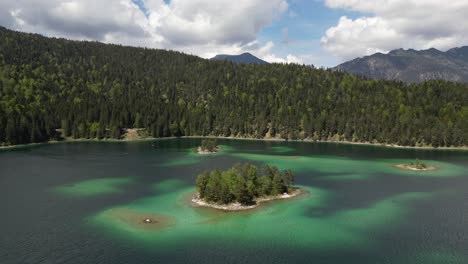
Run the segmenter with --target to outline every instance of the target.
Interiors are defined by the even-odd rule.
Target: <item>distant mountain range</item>
[[[217,55],[210,60],[230,61],[235,63],[252,64],[268,64],[268,62],[264,61],[249,53],[244,53],[240,55]]]
[[[414,83],[437,79],[458,82],[463,82],[468,83],[468,46],[450,49],[446,53],[433,48],[432,49],[417,51],[412,49],[406,50],[400,49],[391,51],[387,54],[377,53],[373,55],[355,59],[337,66],[335,69],[351,73],[362,76],[379,79],[398,80],[406,82]]]

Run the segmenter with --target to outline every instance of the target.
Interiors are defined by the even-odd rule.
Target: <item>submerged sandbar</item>
[[[166,228],[175,225],[175,218],[169,216],[151,213],[141,212],[133,210],[126,208],[114,208],[106,211],[106,215],[111,218],[131,227],[139,229],[150,230],[158,230]]]
[[[440,168],[435,167],[435,166],[419,167],[409,164],[396,164],[398,165],[394,165],[394,167],[405,170],[416,171],[424,172],[425,171],[435,171],[439,169]]]

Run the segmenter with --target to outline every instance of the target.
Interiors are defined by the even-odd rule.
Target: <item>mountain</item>
[[[394,50],[386,54],[379,53],[350,61],[337,66],[336,69],[362,76],[379,79],[396,80],[412,83],[416,83],[431,80],[442,80],[468,83],[468,46],[450,49],[446,53],[433,48],[426,50],[417,51],[412,49],[406,50],[400,49]]]
[[[249,53],[244,53],[240,55],[217,55],[210,60],[229,61],[236,63],[251,64],[268,64],[268,62],[262,60]]]
[[[399,82],[380,80],[368,80],[343,72],[318,69],[309,66],[274,64],[235,64],[223,61],[212,61],[174,51],[139,48],[93,42],[48,38],[39,35],[16,32],[0,27],[0,146],[59,140],[63,137],[89,139],[121,139],[123,132],[138,128],[135,133],[157,138],[187,136],[219,136],[226,137],[292,139],[346,141],[428,146],[468,146],[468,84],[434,81],[422,84],[406,84]]]

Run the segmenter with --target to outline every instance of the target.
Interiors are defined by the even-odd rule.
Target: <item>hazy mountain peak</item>
[[[246,52],[239,55],[229,55],[223,54],[217,55],[210,60],[214,60],[229,61],[236,63],[253,64],[268,64],[268,62],[262,60],[251,54],[251,53]]]
[[[437,79],[458,82],[468,82],[468,46],[465,47],[455,48],[445,52],[440,51],[434,48],[419,51],[412,49],[398,49],[390,51],[388,54],[377,53],[369,56],[352,60],[339,65],[334,69],[336,69],[367,77],[379,79],[400,80],[406,82],[420,82]]]

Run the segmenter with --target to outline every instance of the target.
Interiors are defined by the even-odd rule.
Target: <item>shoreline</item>
[[[296,140],[276,138],[261,138],[239,137],[230,137],[208,136],[183,136],[182,138],[209,138],[218,139],[241,140],[259,141],[274,142],[293,142],[316,143],[331,143],[353,145],[369,146],[382,147],[392,148],[399,149],[397,148],[408,149],[435,150],[455,150],[468,151],[468,146],[454,147],[443,147],[421,146],[407,146],[394,144],[384,143],[359,142],[347,141],[325,140],[314,140],[310,139]]]
[[[72,143],[89,142],[93,142],[114,143],[135,142],[154,141],[165,140],[176,139],[179,137],[170,137],[160,138],[146,137],[148,138],[132,139],[110,139],[112,138],[106,139],[108,138],[100,139],[88,139],[82,138],[74,139],[52,140],[51,141],[34,143],[22,144],[12,145],[0,146],[0,150],[18,149],[21,148],[39,146],[43,145],[56,144]]]
[[[361,142],[326,140],[314,140],[310,139],[296,140],[273,138],[260,138],[238,137],[203,136],[183,136],[181,137],[165,137],[161,138],[147,137],[132,139],[125,138],[121,139],[86,139],[82,138],[78,139],[73,139],[53,140],[45,142],[0,146],[0,150],[10,150],[20,148],[52,144],[75,142],[136,142],[149,141],[166,140],[182,138],[209,138],[218,139],[241,140],[276,142],[293,142],[316,143],[329,143],[353,145],[383,147],[398,149],[407,149],[430,150],[445,150],[468,151],[468,146],[454,147],[442,147],[420,146],[406,146],[393,144],[381,143]]]
[[[423,172],[436,171],[440,169],[434,166],[430,166],[426,168],[420,169],[412,166],[408,164],[398,164],[393,166],[400,169],[410,171]]]
[[[239,203],[235,203],[226,205],[222,205],[210,203],[198,198],[198,192],[190,201],[194,207],[202,207],[214,209],[223,211],[232,212],[236,212],[254,209],[260,207],[263,203],[267,203],[273,201],[285,200],[297,197],[305,193],[302,189],[296,188],[290,194],[286,193],[280,195],[267,197],[262,197],[255,199],[256,204],[252,205],[242,205]]]
[[[200,148],[199,146],[196,151],[197,154],[202,155],[206,155],[215,154],[219,152],[220,151],[220,147],[217,147],[215,151],[210,151],[202,150],[201,146]]]

